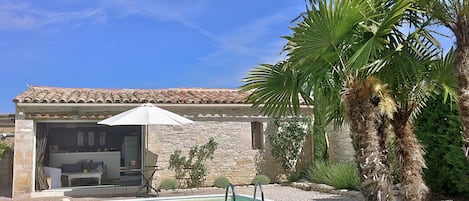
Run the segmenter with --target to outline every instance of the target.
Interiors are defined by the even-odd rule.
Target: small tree
[[[200,186],[202,183],[204,178],[207,174],[207,170],[205,162],[208,159],[212,160],[214,152],[218,145],[211,137],[208,142],[200,147],[196,146],[192,147],[189,152],[188,157],[181,156],[181,150],[177,150],[172,154],[170,156],[170,162],[169,169],[174,169],[176,174],[175,175],[175,179],[182,180],[188,176],[191,179],[185,184],[189,187],[193,187]]]
[[[11,145],[4,142],[1,142],[0,140],[0,161],[4,153],[10,150],[12,150],[12,146]]]
[[[460,136],[461,131],[460,122],[457,106],[443,103],[443,97],[438,97],[438,99],[429,101],[428,107],[423,110],[421,115],[415,121],[416,132],[417,136],[424,146],[426,151],[425,159],[427,162],[428,169],[424,169],[424,179],[431,189],[435,193],[447,196],[467,196],[464,198],[469,198],[469,163],[465,159],[464,152],[461,148],[463,142]]]
[[[279,131],[275,134],[269,135],[269,139],[272,146],[272,150],[271,152],[274,158],[281,163],[282,167],[287,173],[291,173],[296,171],[296,165],[302,150],[303,144],[305,140],[308,133],[307,130],[307,125],[306,121],[296,118],[292,118],[294,119],[282,120],[277,119],[273,122],[279,127]]]

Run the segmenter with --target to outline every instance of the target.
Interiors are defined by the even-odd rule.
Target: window
[[[83,143],[84,139],[84,132],[78,132],[77,135],[77,146],[84,146],[84,141]]]
[[[251,127],[252,145],[252,149],[263,149],[264,147],[263,127],[263,123],[261,122],[251,122]]]
[[[90,131],[89,133],[88,131],[88,146],[94,146],[94,132]]]
[[[101,145],[101,146],[106,144],[106,132],[104,131],[100,131],[99,134],[99,145]]]

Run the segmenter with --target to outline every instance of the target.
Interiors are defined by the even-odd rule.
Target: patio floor
[[[88,188],[83,187],[81,188],[74,188],[70,191],[64,191],[69,193],[61,195],[55,191],[45,191],[51,195],[57,195],[53,197],[37,197],[33,198],[29,197],[18,197],[13,200],[23,201],[27,200],[40,201],[66,201],[71,200],[86,201],[109,200],[119,200],[136,198],[135,196],[136,186],[127,187],[127,190],[121,187],[107,186],[108,187]],[[360,201],[364,199],[359,198],[349,197],[312,191],[306,191],[287,186],[277,185],[267,185],[263,187],[265,198],[277,201],[289,201],[293,200],[298,201],[308,201],[312,200],[325,201]],[[160,197],[184,196],[189,195],[220,194],[224,194],[226,190],[209,187],[210,188],[188,189],[183,189],[171,191],[164,191],[160,192]],[[252,196],[254,187],[252,186],[236,186],[235,191],[238,194],[243,194]],[[0,200],[10,201],[14,199],[7,197],[1,197],[5,194],[0,194]],[[4,193],[4,188],[0,192]]]

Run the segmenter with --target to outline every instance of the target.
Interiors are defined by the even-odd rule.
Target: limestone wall
[[[158,165],[161,170],[156,172],[157,182],[165,178],[174,178],[174,171],[168,169],[170,156],[177,148],[186,156],[191,147],[206,144],[211,136],[219,145],[215,152],[213,161],[207,161],[208,175],[205,182],[205,186],[212,186],[215,178],[222,176],[229,178],[231,182],[238,185],[243,184],[250,184],[256,174],[266,174],[273,182],[282,172],[280,166],[272,157],[267,135],[276,132],[277,128],[267,117],[260,115],[260,111],[247,107],[229,106],[231,107],[181,107],[165,108],[192,119],[196,123],[179,126],[172,126],[152,125],[148,127],[149,131],[148,150],[146,150],[146,165]],[[15,123],[15,143],[13,179],[13,196],[31,192],[33,188],[33,170],[34,164],[33,160],[34,138],[34,120],[21,120],[17,119]],[[251,122],[263,122],[265,148],[260,150],[252,148]],[[312,148],[310,144],[305,150],[301,164],[309,164]],[[307,143],[312,143],[309,139]]]
[[[14,158],[13,179],[12,194],[13,198],[17,195],[28,193],[32,192],[33,180],[33,165],[34,133],[34,125],[33,120],[18,120],[18,118],[15,122],[15,135]]]
[[[250,122],[237,122],[229,121],[225,122],[213,121],[204,121],[189,125],[179,126],[151,126],[150,130],[149,152],[159,155],[157,165],[164,170],[156,172],[160,181],[164,178],[170,178],[174,176],[174,171],[168,169],[169,165],[169,157],[176,149],[181,150],[183,155],[187,155],[191,147],[206,144],[211,136],[218,143],[218,147],[214,154],[213,160],[207,162],[208,174],[204,185],[209,186],[213,185],[214,179],[219,176],[226,176],[233,184],[250,184],[255,175],[259,173],[267,174],[274,179],[279,173],[278,171],[280,166],[270,160],[264,160],[270,157],[270,150],[253,150],[251,144],[251,126]],[[266,131],[271,132],[276,129],[266,122],[267,127]]]
[[[351,162],[355,161],[354,154],[355,153],[353,148],[350,130],[348,125],[345,125],[340,128],[334,128],[333,124],[329,124],[326,129],[329,145],[328,153],[330,161],[339,162]]]

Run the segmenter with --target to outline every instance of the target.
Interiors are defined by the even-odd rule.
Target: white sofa
[[[49,189],[54,188],[61,188],[62,186],[61,179],[62,171],[60,168],[48,167],[44,167],[45,175],[51,178],[51,183],[49,187]]]

